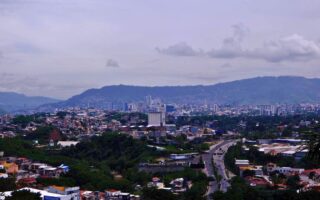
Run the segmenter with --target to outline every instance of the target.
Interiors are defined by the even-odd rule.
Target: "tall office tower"
[[[132,103],[128,104],[128,110],[132,112],[137,112],[138,111],[138,107],[135,103]]]
[[[152,97],[149,95],[150,96],[146,96],[146,103],[148,107],[152,105]]]
[[[270,107],[271,114],[272,116],[276,115],[277,111],[277,106],[273,105],[272,105]]]
[[[148,114],[148,126],[161,126],[165,125],[165,113],[161,112],[151,112],[149,113]]]
[[[162,125],[165,125],[166,113],[166,108],[165,104],[161,104],[160,108],[161,116]]]
[[[214,104],[213,107],[213,112],[215,112],[215,113],[219,111],[219,108],[217,104]]]

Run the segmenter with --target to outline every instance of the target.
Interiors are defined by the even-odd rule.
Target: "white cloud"
[[[320,56],[320,45],[313,41],[308,40],[301,36],[296,34],[281,38],[277,41],[273,41],[266,43],[261,47],[247,53],[247,57],[257,58],[272,62],[291,61],[303,61],[313,59]]]
[[[265,42],[259,47],[249,49],[243,48],[242,44],[245,37],[248,31],[243,25],[234,25],[233,27],[234,31],[233,36],[225,38],[222,43],[221,47],[210,50],[204,53],[201,51],[198,52],[194,50],[194,48],[190,46],[185,43],[180,43],[168,47],[163,49],[157,49],[160,53],[173,56],[201,56],[205,55],[212,58],[227,59],[241,58],[252,59],[258,59],[263,60],[268,62],[301,61],[306,61],[314,59],[320,56],[320,44],[314,41],[305,39],[302,35],[294,34],[273,41]]]

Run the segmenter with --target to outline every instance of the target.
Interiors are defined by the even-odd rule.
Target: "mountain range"
[[[60,100],[55,99],[46,97],[36,96],[25,96],[27,95],[11,92],[0,92],[0,113],[11,112],[34,109],[37,108],[42,105],[47,104],[51,104],[59,102]]]
[[[63,107],[68,106],[83,106],[102,107],[110,102],[115,103],[124,103],[144,101],[146,96],[150,95],[154,98],[159,98],[166,103],[202,103],[206,102],[210,103],[240,105],[247,104],[268,104],[285,103],[289,104],[302,103],[311,103],[320,102],[320,78],[310,79],[302,77],[283,76],[279,77],[260,77],[210,85],[182,86],[159,86],[155,87],[122,85],[106,86],[99,89],[90,89],[65,101],[56,104]]]
[[[120,104],[134,102],[144,101],[146,96],[152,96],[152,98],[159,98],[166,103],[187,103],[202,104],[205,102],[210,103],[238,105],[251,104],[279,104],[314,103],[320,103],[320,79],[316,78],[311,79],[302,77],[282,76],[280,77],[258,77],[211,85],[179,86],[158,86],[154,87],[142,86],[118,85],[106,86],[99,89],[90,89],[72,97],[64,101],[43,97],[29,97],[22,94],[7,92],[0,92],[0,110],[10,111],[25,110],[37,108],[43,110],[55,108],[72,107],[88,107],[105,108],[111,104]]]

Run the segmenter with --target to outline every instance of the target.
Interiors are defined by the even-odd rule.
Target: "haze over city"
[[[249,200],[302,200],[319,199],[320,191],[320,0],[314,0],[88,0],[0,0],[0,200]]]
[[[319,11],[320,1],[312,0],[308,1],[290,0],[277,1],[231,0],[221,1],[203,0],[199,1],[185,0],[174,1],[166,0],[157,1],[143,0],[130,1],[126,0],[105,1],[93,0],[0,0],[0,90],[18,92],[30,95],[40,95],[64,99],[90,88],[119,84],[152,86],[159,85],[182,85],[211,84],[259,76],[297,75],[308,77],[320,77],[319,65],[320,61],[320,15]]]

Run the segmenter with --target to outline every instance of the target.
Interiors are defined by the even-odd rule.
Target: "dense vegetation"
[[[40,195],[38,194],[31,193],[28,191],[22,190],[24,191],[15,191],[17,189],[15,181],[15,178],[0,178],[0,192],[13,191],[11,196],[10,197],[6,197],[5,200],[22,200],[20,199],[29,200],[41,200]]]
[[[42,200],[40,193],[33,193],[27,190],[21,190],[17,191],[13,191],[10,197],[6,197],[5,200],[22,200],[20,199],[27,200]]]
[[[214,115],[194,116],[181,116],[171,122],[174,123],[179,127],[185,125],[214,128],[218,134],[223,133],[227,131],[233,131],[241,133],[241,135],[249,139],[253,140],[266,138],[275,138],[280,136],[287,137],[291,137],[293,132],[303,133],[307,132],[311,130],[315,132],[320,130],[319,124],[313,124],[309,127],[303,126],[296,127],[302,121],[320,121],[320,116],[313,113],[298,115],[278,116],[250,116],[246,115],[234,116],[218,116]],[[242,127],[240,124],[241,121],[244,125]]]
[[[118,189],[129,192],[135,192],[134,186],[138,184],[143,185],[150,181],[153,175],[138,171],[137,164],[144,161],[151,161],[156,157],[166,155],[166,152],[159,152],[152,148],[148,147],[144,141],[134,140],[133,138],[126,135],[115,133],[108,133],[98,137],[94,137],[87,141],[84,141],[75,146],[60,150],[40,149],[35,148],[31,142],[17,138],[10,138],[0,139],[0,150],[4,150],[6,155],[17,156],[24,156],[36,161],[40,161],[57,166],[63,163],[70,166],[71,170],[66,174],[57,179],[38,178],[37,181],[45,186],[54,184],[56,185],[69,186],[78,185],[82,188],[92,190]],[[162,174],[153,174],[162,178],[167,185],[169,185],[169,181],[175,178],[183,177],[193,182],[192,188],[186,192],[184,196],[179,196],[173,195],[174,198],[182,199],[201,199],[206,190],[207,182],[207,177],[202,173],[191,169],[187,169],[181,172]],[[151,192],[162,192],[145,189],[147,195]],[[3,191],[9,190],[5,186],[11,186],[3,184]],[[118,174],[118,178],[114,177]],[[15,189],[10,187],[10,190]]]
[[[70,166],[71,168],[70,172],[63,177],[60,178],[59,182],[64,185],[70,185],[74,183],[86,189],[97,190],[102,190],[109,188],[121,189],[127,191],[133,191],[133,184],[143,177],[150,178],[142,172],[137,172],[136,167],[137,162],[145,161],[151,159],[159,153],[152,148],[148,148],[143,142],[135,140],[128,136],[124,135],[109,133],[100,137],[94,138],[90,141],[80,143],[75,147],[67,148],[62,151],[37,149],[30,143],[24,140],[17,138],[8,138],[0,140],[0,150],[5,151],[5,155],[16,156],[24,156],[36,161],[40,161],[57,166],[63,163]],[[119,180],[115,180],[111,172],[114,171],[124,176]],[[57,181],[39,180],[44,183],[54,183]],[[146,180],[139,180],[142,182]]]
[[[2,192],[15,190],[16,188],[15,179],[13,178],[0,178],[0,193]]]
[[[144,200],[164,200],[162,199],[169,200],[177,200],[178,197],[171,192],[163,189],[159,190],[155,188],[144,188],[142,192],[143,193],[141,197]]]

